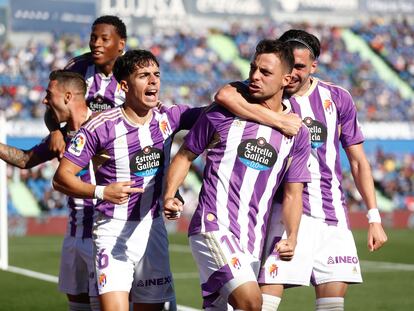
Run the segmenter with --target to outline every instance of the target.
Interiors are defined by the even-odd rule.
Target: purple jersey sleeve
[[[96,130],[92,133],[82,126],[80,129],[72,139],[70,143],[67,146],[64,156],[73,163],[83,168],[87,166],[91,158],[96,154],[99,149],[99,139]]]
[[[338,98],[334,99],[338,107],[339,121],[341,128],[341,132],[340,137],[341,143],[344,148],[353,145],[358,144],[364,141],[364,138],[358,123],[356,106],[355,105],[350,94],[346,91],[340,88],[337,94]]]
[[[49,150],[50,135],[49,135],[46,137],[39,143],[32,148],[32,150],[36,155],[38,157],[42,159],[44,163],[45,162],[48,161],[56,157],[54,153]]]
[[[310,139],[308,130],[303,124],[298,134],[296,135],[292,155],[292,161],[289,168],[286,173],[285,178],[285,182],[310,182],[311,178],[309,170],[307,165],[311,150]]]
[[[208,112],[203,112],[185,138],[185,144],[188,149],[195,154],[199,155],[206,149],[213,137],[216,129],[208,117]]]

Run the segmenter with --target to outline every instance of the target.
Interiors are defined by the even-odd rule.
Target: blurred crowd
[[[141,48],[151,50],[159,59],[161,66],[162,87],[161,98],[165,104],[182,103],[199,106],[209,104],[216,90],[228,81],[246,79],[232,61],[223,61],[218,52],[208,44],[209,35],[216,34],[224,35],[232,41],[237,48],[241,58],[248,60],[254,52],[254,48],[258,41],[264,38],[276,38],[289,28],[302,28],[316,35],[321,41],[321,52],[317,77],[343,86],[350,91],[358,108],[360,121],[402,121],[409,122],[414,120],[414,99],[403,99],[397,90],[381,79],[369,61],[365,61],[356,53],[348,52],[341,35],[342,28],[328,26],[301,24],[293,25],[267,22],[263,25],[246,28],[238,24],[231,24],[228,28],[209,30],[204,32],[176,31],[172,30],[134,37],[128,39],[128,48]],[[26,119],[43,118],[45,107],[41,103],[51,69],[61,68],[73,57],[88,51],[87,39],[62,36],[57,38],[49,45],[34,41],[28,42],[26,46],[18,48],[6,43],[0,47],[0,109],[6,111],[7,119]],[[367,23],[354,25],[351,30],[359,35],[398,72],[401,78],[414,86],[414,62],[413,58],[414,26],[405,21],[394,21],[374,20]],[[406,208],[414,197],[414,160],[412,155],[385,154],[379,150],[376,154],[370,154],[376,186],[382,195],[392,201],[396,208]],[[50,170],[50,164],[28,172],[22,171],[21,178],[30,187],[43,210],[60,210],[65,205],[63,196],[57,195],[51,190],[50,179],[44,178],[44,170]],[[359,209],[363,207],[349,173],[345,172],[344,186],[352,209]]]

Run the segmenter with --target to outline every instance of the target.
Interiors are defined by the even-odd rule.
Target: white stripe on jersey
[[[295,139],[288,138],[285,136],[283,136],[280,147],[277,160],[273,168],[268,180],[271,181],[275,181],[277,177],[283,166],[284,161],[288,156],[293,144]],[[262,239],[257,237],[266,238],[261,236],[262,234],[261,230],[264,222],[264,216],[267,210],[265,209],[260,209],[258,214],[256,218],[257,222],[255,229],[255,237],[256,237],[254,245],[254,255],[258,257],[262,249],[261,245]],[[272,191],[273,187],[267,187],[259,203],[259,206],[266,205],[271,199]]]
[[[107,77],[106,77],[101,74],[100,76],[101,78],[101,84],[99,89],[97,93],[102,96],[106,95],[105,94],[105,92],[108,86],[112,80],[111,81],[111,76]]]
[[[325,219],[325,214],[323,210],[322,197],[322,192],[320,187],[320,183],[321,177],[319,163],[317,155],[317,150],[311,148],[311,153],[308,162],[308,167],[311,174],[311,178],[312,182],[307,184],[309,195],[310,211],[313,216],[318,218]],[[311,117],[315,121],[315,116],[312,109],[308,96],[301,97],[297,96],[299,97],[294,97],[300,106],[302,120],[307,117]]]
[[[347,222],[341,198],[340,183],[335,172],[335,167],[337,154],[337,150],[335,144],[335,139],[337,124],[337,107],[332,103],[329,110],[324,108],[325,117],[327,125],[326,157],[326,163],[332,173],[331,188],[330,190],[332,194],[332,203],[335,209],[335,215],[338,220],[338,225],[343,225],[347,226]],[[322,86],[318,85],[318,90],[322,104],[327,99],[333,102],[330,91]]]
[[[141,202],[140,206],[134,207],[140,209],[140,215],[143,219],[147,218],[151,218],[150,208],[152,207],[152,202],[154,195],[154,190],[155,186],[152,185],[155,183],[155,175],[149,176],[143,176],[143,183],[142,187],[146,190],[141,194]],[[141,146],[141,150],[148,146],[153,146],[153,142],[148,124],[145,125],[139,128],[138,135],[138,140]],[[145,217],[142,216],[145,214]]]
[[[232,173],[234,166],[234,161],[237,157],[237,148],[231,146],[234,142],[239,143],[243,136],[244,129],[246,125],[246,121],[243,121],[238,118],[235,118],[230,126],[227,139],[226,149],[220,163],[218,170],[218,177],[216,205],[217,207],[217,219],[220,219],[220,222],[223,223],[224,227],[229,228],[230,224],[228,209],[222,208],[227,206],[229,184]],[[205,232],[204,220],[205,218],[203,214],[203,218],[201,232]],[[221,180],[224,183],[220,183]]]
[[[87,89],[85,95],[85,99],[88,98],[90,89],[93,84],[94,79],[95,67],[93,63],[92,65],[88,66],[86,71],[85,78],[87,86]]]
[[[114,141],[114,155],[116,171],[116,182],[126,181],[130,181],[130,167],[129,154],[128,143],[126,134],[128,131],[125,126],[123,122],[121,122],[115,125],[115,135],[116,139]],[[128,217],[128,202],[121,205],[115,203],[114,208],[113,217],[115,219],[121,219],[126,220]]]
[[[238,223],[240,226],[240,244],[244,246],[248,246],[249,219],[249,214],[250,208],[249,203],[255,190],[255,182],[260,171],[261,170],[254,169],[247,166],[245,173],[239,194],[240,194],[240,200],[238,216]],[[272,131],[270,127],[260,125],[257,132],[256,138],[263,137],[269,143]],[[258,225],[261,217],[257,217]],[[257,238],[257,234],[255,231],[256,236]]]

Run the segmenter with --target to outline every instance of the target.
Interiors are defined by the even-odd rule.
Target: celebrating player
[[[277,246],[284,259],[288,260],[292,258],[296,242],[296,235],[302,209],[302,195],[303,183],[311,180],[306,165],[310,151],[308,131],[303,125],[294,138],[286,136],[273,128],[239,118],[220,106],[213,105],[199,119],[187,136],[183,145],[173,160],[167,174],[164,201],[165,214],[169,218],[175,218],[175,213],[183,208],[173,195],[184,179],[193,160],[207,148],[207,160],[198,206],[192,219],[189,230],[191,248],[199,269],[202,293],[204,301],[203,307],[207,310],[226,310],[229,302],[234,309],[245,310],[262,310],[262,297],[257,281],[260,264],[260,259],[273,197],[278,187],[284,183],[283,219],[287,227],[288,235]],[[290,82],[290,73],[293,67],[293,57],[291,49],[281,41],[271,40],[263,40],[257,46],[250,72],[249,94],[261,104],[276,112],[290,114],[290,107],[282,105],[283,88]]]
[[[381,219],[377,208],[373,181],[370,167],[363,148],[364,139],[357,121],[357,111],[349,92],[333,84],[324,82],[312,76],[317,67],[317,59],[320,53],[320,43],[316,37],[302,30],[289,30],[279,38],[293,48],[295,63],[290,84],[284,89],[290,97],[289,101],[295,112],[301,115],[303,122],[310,130],[312,150],[309,165],[313,181],[304,188],[303,214],[299,231],[296,253],[291,262],[282,262],[273,246],[283,235],[283,226],[269,226],[273,230],[269,235],[267,250],[267,260],[261,272],[262,291],[267,294],[270,301],[268,310],[276,310],[283,292],[283,285],[308,285],[310,281],[315,286],[316,298],[316,310],[344,310],[344,297],[349,283],[362,283],[358,256],[348,219],[345,200],[341,185],[342,177],[339,154],[339,144],[345,149],[356,185],[368,209],[368,247],[371,252],[377,250],[388,240],[381,224]],[[273,126],[271,119],[274,113],[259,105],[246,102],[248,94],[244,97],[231,86],[226,86],[216,96],[216,100],[235,113],[252,120]],[[278,274],[271,273],[274,266],[278,267]]]
[[[54,178],[55,188],[69,195],[82,198],[98,198],[96,208],[98,215],[95,225],[96,268],[101,302],[104,310],[129,311],[129,296],[134,305],[134,310],[161,310],[164,302],[173,300],[174,294],[169,262],[167,233],[160,212],[159,198],[163,187],[163,177],[170,160],[170,149],[173,135],[178,129],[191,127],[201,110],[200,108],[190,109],[186,106],[174,106],[168,109],[163,107],[157,109],[160,84],[159,62],[151,52],[143,50],[132,50],[119,57],[114,66],[114,74],[126,96],[124,105],[103,112],[82,127],[67,149]],[[96,172],[97,186],[83,182],[75,177],[83,166],[98,155],[107,160],[100,162]]]
[[[69,311],[75,311],[87,310],[100,311],[95,275],[92,234],[93,214],[93,199],[76,199],[69,196],[68,201],[69,215],[66,235],[63,242],[59,278],[59,289],[66,294],[69,302]],[[66,126],[60,130],[66,141],[70,141],[71,137],[89,117],[92,113],[88,108],[85,101],[86,83],[81,75],[65,70],[52,71],[49,77],[49,82],[43,103],[47,105],[57,122],[66,122]],[[48,147],[50,139],[50,134],[40,143],[29,150],[23,150],[2,144],[0,144],[0,158],[14,166],[27,169],[55,158],[55,153],[51,152]],[[78,175],[80,179],[86,182],[91,182],[93,175],[90,174],[90,167],[88,162]]]

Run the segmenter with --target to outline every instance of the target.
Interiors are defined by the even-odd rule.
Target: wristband
[[[97,199],[103,200],[104,196],[104,192],[105,186],[96,185],[94,192],[94,198]]]
[[[374,209],[369,209],[367,214],[368,222],[371,223],[381,223],[381,217],[378,208],[372,208]]]

